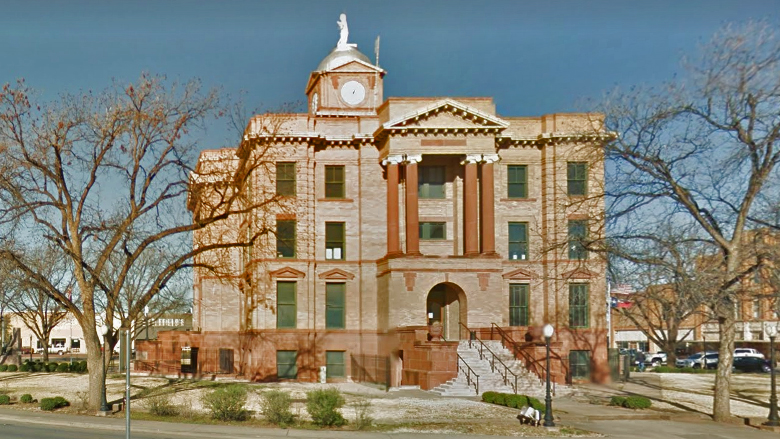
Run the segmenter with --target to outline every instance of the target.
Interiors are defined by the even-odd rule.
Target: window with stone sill
[[[581,379],[590,380],[590,351],[584,350],[572,350],[569,354],[569,362],[572,379]]]
[[[587,195],[587,162],[567,162],[567,193],[571,196],[583,196]]]
[[[509,323],[510,326],[528,326],[529,322],[529,284],[510,284]]]
[[[276,165],[276,191],[277,195],[286,196],[296,196],[296,162],[278,162]]]
[[[508,225],[508,258],[511,260],[526,260],[528,257],[528,223],[524,222],[510,222]]]
[[[527,165],[507,165],[507,196],[511,199],[524,199],[528,197],[528,188]]]
[[[421,240],[446,240],[446,222],[419,222],[419,236]]]
[[[325,235],[326,251],[325,258],[329,260],[341,260],[345,259],[345,222],[325,222]]]
[[[325,168],[325,198],[343,199],[345,196],[345,167],[342,165],[327,165]]]
[[[276,240],[277,246],[277,258],[295,258],[296,252],[296,220],[277,220]]]
[[[346,283],[326,283],[326,329],[345,329],[345,321]]]
[[[576,283],[574,284],[569,284],[569,309],[570,319],[569,326],[572,328],[589,328],[589,285],[582,283]]]
[[[326,378],[345,378],[346,376],[345,351],[326,351]]]
[[[585,247],[584,242],[588,235],[588,224],[587,220],[569,220],[568,225],[568,258],[571,260],[583,260],[588,259],[588,252]]]
[[[277,378],[282,379],[297,379],[297,351],[293,350],[279,350],[277,353]]]
[[[296,286],[296,282],[292,281],[279,281],[277,284],[277,328],[296,328],[297,324]]]

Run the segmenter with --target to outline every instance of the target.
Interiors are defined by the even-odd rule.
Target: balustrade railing
[[[486,357],[485,350],[489,353],[491,358],[488,360],[490,364],[492,372],[495,372],[498,367],[496,363],[500,364],[499,373],[502,377],[505,385],[512,387],[514,393],[517,394],[518,384],[518,375],[513,372],[507,365],[476,336],[472,337],[473,332],[463,323],[459,322],[462,327],[465,328],[469,335],[469,348],[472,348],[472,341],[478,342],[477,349],[481,360]],[[511,374],[512,379],[508,378]]]
[[[479,376],[473,370],[459,354],[457,354],[458,362],[458,369],[462,371],[466,375],[467,385],[474,386],[476,394],[479,395]],[[461,362],[465,368],[461,367]]]

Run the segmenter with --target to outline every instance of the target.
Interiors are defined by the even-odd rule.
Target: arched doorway
[[[443,336],[448,341],[453,341],[467,338],[468,336],[465,329],[460,324],[467,325],[467,316],[466,295],[460,287],[451,283],[441,283],[436,285],[429,291],[426,302],[427,324],[430,325],[437,321],[441,323],[443,328]]]

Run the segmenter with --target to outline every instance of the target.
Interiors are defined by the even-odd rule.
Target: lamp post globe
[[[763,425],[775,427],[780,426],[780,420],[778,416],[776,386],[775,361],[775,350],[774,346],[777,333],[777,326],[774,324],[768,324],[765,329],[770,341],[770,368],[771,382],[770,409],[768,419]]]
[[[544,421],[543,425],[546,427],[554,427],[555,425],[553,419],[550,380],[550,340],[554,333],[554,327],[548,323],[543,328],[543,334],[545,338],[546,350],[546,387],[545,410]]]
[[[106,396],[105,381],[104,381],[101,387],[101,403],[99,411],[105,414],[110,413],[111,409],[108,405]],[[102,347],[103,355],[106,355],[106,337],[110,329],[109,327],[104,324],[98,328],[102,337]],[[106,376],[105,369],[105,361],[101,359],[102,366],[104,370],[104,377]]]

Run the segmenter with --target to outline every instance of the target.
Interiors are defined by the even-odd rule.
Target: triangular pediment
[[[415,128],[477,128],[502,130],[509,125],[506,121],[451,99],[444,99],[428,106],[401,116],[382,125],[387,130]]]
[[[331,69],[327,72],[339,72],[362,73],[384,73],[384,70],[380,68],[360,60],[353,60],[344,64]]]
[[[295,269],[291,267],[283,267],[283,268],[276,270],[268,272],[272,278],[305,278],[305,273],[301,271]]]
[[[351,280],[354,278],[354,274],[345,271],[340,269],[331,269],[331,270],[321,273],[318,276],[319,279],[328,280]]]
[[[566,272],[561,275],[565,279],[590,279],[596,277],[597,273],[588,270],[584,268],[578,268],[573,270]]]
[[[512,271],[511,271],[502,275],[503,278],[509,280],[530,280],[538,278],[537,274],[529,270],[521,269],[517,269]]]

